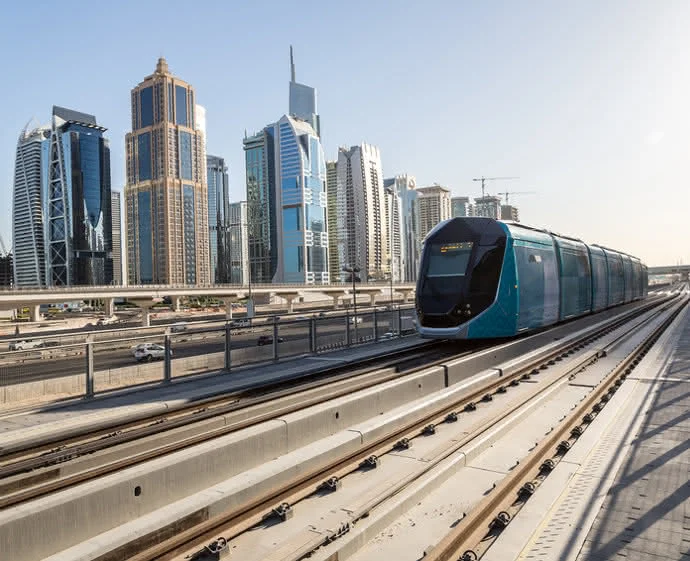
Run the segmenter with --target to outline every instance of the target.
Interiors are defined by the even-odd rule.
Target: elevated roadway
[[[185,297],[212,297],[220,299],[226,304],[226,317],[232,317],[232,303],[239,300],[250,299],[259,296],[264,297],[277,296],[287,301],[288,313],[293,311],[293,302],[307,293],[322,293],[332,298],[334,310],[338,307],[338,303],[347,295],[352,299],[353,287],[349,282],[325,285],[302,284],[208,285],[83,286],[15,289],[0,290],[0,310],[9,310],[18,308],[29,307],[32,321],[36,321],[40,317],[39,306],[52,303],[89,300],[105,300],[107,314],[113,314],[115,299],[125,299],[144,309],[144,325],[148,325],[148,310],[157,302],[166,297],[172,298],[177,308],[181,299]],[[402,295],[404,303],[408,301],[415,289],[415,283],[366,282],[356,284],[355,294],[367,296],[371,304],[375,303],[376,296],[385,292]]]

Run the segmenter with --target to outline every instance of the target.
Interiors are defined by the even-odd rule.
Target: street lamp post
[[[357,319],[356,296],[356,278],[355,274],[360,272],[360,268],[354,266],[352,267],[346,266],[341,269],[345,272],[350,273],[352,281],[353,293],[353,318],[355,337],[355,341],[357,341]]]

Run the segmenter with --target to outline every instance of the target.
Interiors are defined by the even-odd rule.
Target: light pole
[[[355,337],[355,341],[357,341],[357,319],[356,296],[356,273],[360,273],[360,268],[354,266],[352,267],[346,266],[341,269],[345,272],[350,273],[352,281],[353,293],[353,318]]]

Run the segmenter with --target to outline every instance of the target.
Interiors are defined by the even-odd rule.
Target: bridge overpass
[[[658,275],[675,274],[690,275],[690,265],[673,265],[675,266],[670,266],[648,267],[648,275]]]
[[[144,310],[144,325],[148,325],[148,310],[165,297],[170,297],[178,310],[180,306],[180,300],[185,297],[213,297],[225,302],[227,318],[232,318],[232,303],[246,299],[253,299],[257,296],[278,296],[286,300],[289,312],[293,311],[293,302],[306,293],[322,293],[332,298],[334,310],[345,295],[354,298],[352,284],[346,283],[328,284],[330,285],[300,284],[205,285],[189,285],[85,286],[9,289],[0,291],[0,311],[28,307],[32,321],[37,321],[40,317],[39,307],[46,304],[87,300],[103,300],[108,314],[113,315],[115,299],[124,299],[135,304]],[[391,299],[395,293],[401,294],[405,303],[415,291],[415,283],[368,282],[356,284],[356,295],[362,294],[368,296],[373,305],[376,296],[392,290]]]

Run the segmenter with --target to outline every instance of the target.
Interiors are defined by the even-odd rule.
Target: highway
[[[36,351],[5,353],[0,357],[6,364],[0,364],[0,386],[4,386],[85,373],[85,355],[54,358],[41,358],[41,354],[63,352],[59,346]],[[171,335],[173,354],[173,372],[175,359],[222,352],[225,348],[224,330],[203,333],[191,328],[187,332]],[[131,346],[144,342],[163,343],[161,334],[135,338],[129,337],[121,341],[126,348],[112,349],[112,343],[94,343],[94,370],[98,371],[113,368],[132,366],[137,364],[131,352]],[[271,359],[273,345],[257,346],[259,336],[273,334],[273,324],[269,323],[250,328],[241,328],[233,331],[231,338],[231,350],[254,348],[257,353],[251,353],[249,357],[243,352],[244,363]],[[303,348],[292,353],[309,352],[309,321],[279,324],[279,335],[285,342],[304,341]],[[345,319],[340,317],[318,319],[316,328],[317,346],[321,345],[319,338],[341,334],[339,340],[346,341]],[[380,313],[378,324],[379,336],[390,330],[397,324],[397,312]],[[367,315],[357,326],[358,338],[374,336],[372,315]],[[76,346],[64,348],[75,353],[83,351],[83,347]],[[351,333],[354,338],[354,326],[350,325]]]

